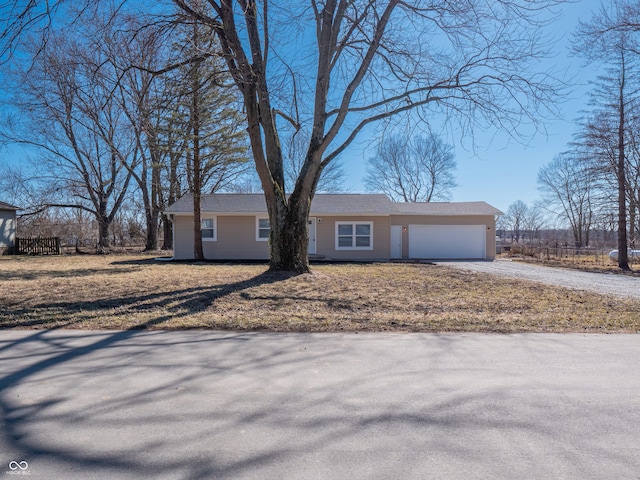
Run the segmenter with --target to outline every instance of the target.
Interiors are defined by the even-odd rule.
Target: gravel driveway
[[[439,264],[461,269],[513,278],[533,281],[575,289],[589,291],[601,294],[609,294],[631,299],[640,300],[640,277],[634,277],[618,274],[596,273],[579,271],[561,268],[556,268],[506,260],[498,260],[491,262],[466,262],[462,261],[436,262]]]

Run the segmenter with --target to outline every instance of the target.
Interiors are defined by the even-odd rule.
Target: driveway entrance
[[[496,260],[492,262],[473,262],[455,261],[449,262],[437,261],[438,264],[481,273],[486,273],[511,278],[534,281],[552,285],[633,299],[640,299],[640,277],[613,273],[598,273],[578,271],[566,268],[556,268],[522,262],[506,260]]]

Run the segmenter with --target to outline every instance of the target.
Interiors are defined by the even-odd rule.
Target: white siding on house
[[[7,249],[5,248],[13,247],[15,243],[16,229],[16,216],[15,211],[0,210],[0,248]]]

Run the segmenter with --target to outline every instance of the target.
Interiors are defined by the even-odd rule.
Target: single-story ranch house
[[[385,261],[397,259],[495,259],[495,217],[503,213],[484,202],[455,202],[403,203],[393,202],[384,194],[316,194],[312,202],[309,223],[309,256],[313,259],[359,261]],[[264,194],[212,194],[202,196],[201,207],[203,246],[205,258],[213,260],[260,260],[269,258],[269,222]],[[193,216],[193,197],[188,193],[164,211],[173,220],[174,260],[194,259]]]
[[[17,224],[16,215],[17,207],[4,202],[0,201],[0,254],[2,254],[6,251],[13,248],[15,245],[15,240]]]

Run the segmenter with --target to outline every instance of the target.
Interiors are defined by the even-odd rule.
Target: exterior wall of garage
[[[365,261],[369,260],[388,261],[390,258],[390,217],[386,216],[328,216],[318,215],[316,219],[316,245],[317,255],[325,257],[328,260],[344,260]],[[363,250],[342,250],[336,249],[336,222],[371,222],[373,226],[373,249]]]
[[[490,215],[484,216],[479,215],[459,216],[436,216],[414,215],[393,215],[390,220],[390,225],[398,225],[402,226],[402,258],[409,259],[409,238],[408,225],[486,225],[486,260],[493,260],[496,254],[495,237],[496,233],[495,228],[495,217]]]

